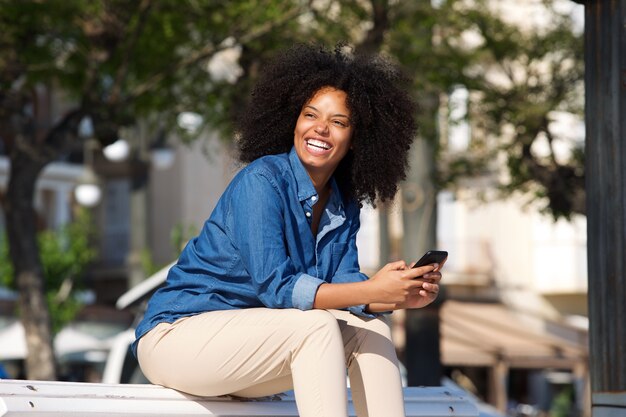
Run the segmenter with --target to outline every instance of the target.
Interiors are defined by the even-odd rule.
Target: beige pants
[[[142,370],[150,382],[200,396],[212,396],[230,394],[245,397],[259,397],[293,389],[300,416],[347,417],[346,372],[347,367],[355,410],[359,417],[404,417],[402,390],[396,354],[391,338],[389,323],[385,318],[369,319],[356,316],[342,310],[310,310],[253,308],[241,310],[215,311],[180,319],[173,324],[161,323],[141,338],[138,347],[138,358]]]

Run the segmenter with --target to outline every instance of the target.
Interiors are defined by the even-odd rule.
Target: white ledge
[[[229,397],[196,397],[158,386],[145,384],[105,384],[17,380],[0,380],[0,417],[29,416],[33,417],[64,416],[130,416],[135,417],[146,416],[221,416],[225,417],[264,416],[270,417],[298,416],[293,395],[283,395],[265,398],[261,400],[248,401]],[[432,417],[446,416],[463,417],[478,416],[478,411],[472,400],[459,391],[441,387],[411,387],[404,390],[406,417]],[[349,406],[350,416],[355,416],[351,401]]]

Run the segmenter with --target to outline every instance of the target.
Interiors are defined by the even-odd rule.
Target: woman
[[[196,395],[211,396],[228,394],[245,397],[258,397],[293,389],[300,416],[347,416],[346,366],[350,380],[354,405],[359,416],[404,416],[402,390],[395,351],[385,313],[400,308],[422,308],[437,297],[441,275],[434,265],[410,269],[403,261],[388,264],[370,278],[359,272],[356,243],[360,203],[391,199],[407,169],[407,153],[414,135],[413,103],[399,83],[403,80],[393,66],[384,60],[353,57],[339,49],[333,52],[305,45],[294,47],[277,58],[261,76],[239,128],[238,139],[241,160],[250,163],[239,172],[227,188],[199,236],[190,241],[169,273],[166,285],[155,293],[139,326],[134,348],[143,372],[151,382]]]

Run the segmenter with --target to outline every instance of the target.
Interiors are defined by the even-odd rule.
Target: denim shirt
[[[187,244],[176,263],[169,271],[165,285],[155,292],[148,303],[146,312],[136,331],[137,340],[160,322],[175,322],[179,318],[209,311],[258,307],[312,309],[317,289],[323,283],[344,283],[362,281],[368,279],[359,269],[356,243],[360,210],[357,202],[344,200],[334,179],[331,179],[332,192],[321,218],[316,237],[311,230],[313,208],[319,197],[307,172],[293,149],[288,154],[270,155],[259,158],[241,170],[228,186],[199,235]],[[365,312],[365,304],[348,308],[354,314],[371,317],[375,316]],[[136,353],[136,340],[132,348]]]

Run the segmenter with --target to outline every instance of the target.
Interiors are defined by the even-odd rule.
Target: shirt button
[[[317,196],[312,196],[311,199],[314,203],[317,199]]]
[[[304,213],[306,214],[306,217],[311,217],[311,213],[309,212]]]

